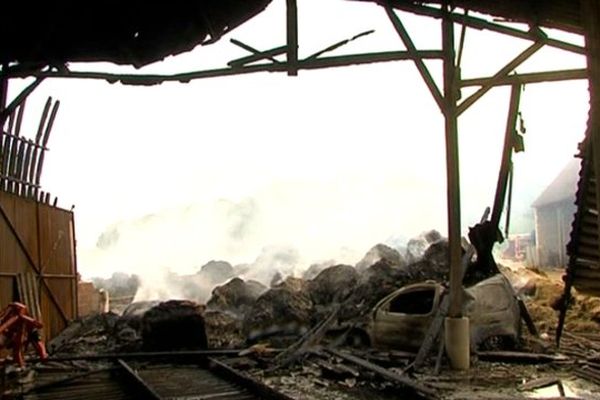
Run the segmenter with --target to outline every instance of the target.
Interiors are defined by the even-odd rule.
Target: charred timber
[[[49,78],[62,78],[95,79],[105,80],[111,83],[121,82],[126,85],[154,85],[166,82],[179,82],[186,83],[192,80],[261,72],[286,72],[288,68],[287,63],[276,64],[268,63],[238,67],[196,71],[171,75],[149,74],[118,74],[98,72],[70,71],[53,71],[29,73],[19,73],[3,75],[10,78],[24,78],[30,76]],[[298,68],[307,70],[325,68],[367,64],[374,63],[407,60],[412,59],[412,55],[405,51],[384,52],[326,57],[309,60],[298,60]],[[423,59],[438,59],[443,55],[439,50],[420,50],[418,55]]]

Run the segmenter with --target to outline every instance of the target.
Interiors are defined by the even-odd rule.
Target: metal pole
[[[459,160],[457,125],[457,91],[453,24],[449,18],[445,17],[442,23],[442,41],[444,56],[443,66],[444,70],[444,106],[446,149],[447,189],[447,205],[450,273],[450,298],[449,317],[462,317],[462,311],[461,234],[460,193]]]

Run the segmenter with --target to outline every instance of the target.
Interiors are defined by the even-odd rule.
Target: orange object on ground
[[[43,327],[42,323],[28,315],[27,307],[21,303],[15,302],[8,305],[5,309],[0,312],[0,348],[12,348],[13,352],[13,361],[21,367],[25,365],[24,354],[28,344],[32,344],[41,359],[44,360],[48,357],[44,344],[39,336],[39,330]]]

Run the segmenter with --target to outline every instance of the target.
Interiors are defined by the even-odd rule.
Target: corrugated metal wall
[[[0,191],[0,308],[4,308],[8,303],[20,299],[16,277],[20,274],[29,273],[34,275],[40,301],[41,317],[44,324],[44,337],[49,340],[63,330],[69,320],[75,318],[77,311],[76,302],[77,278],[73,216],[71,212],[8,193]]]

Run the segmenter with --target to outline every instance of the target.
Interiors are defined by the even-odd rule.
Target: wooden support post
[[[288,76],[296,76],[298,73],[298,35],[297,12],[297,0],[286,0],[287,8],[287,52]]]
[[[460,191],[459,158],[456,99],[457,95],[454,40],[453,24],[448,17],[442,20],[442,40],[444,55],[444,107],[446,150],[447,192],[447,204],[450,277],[450,298],[449,317],[462,317],[462,307],[461,232]]]

